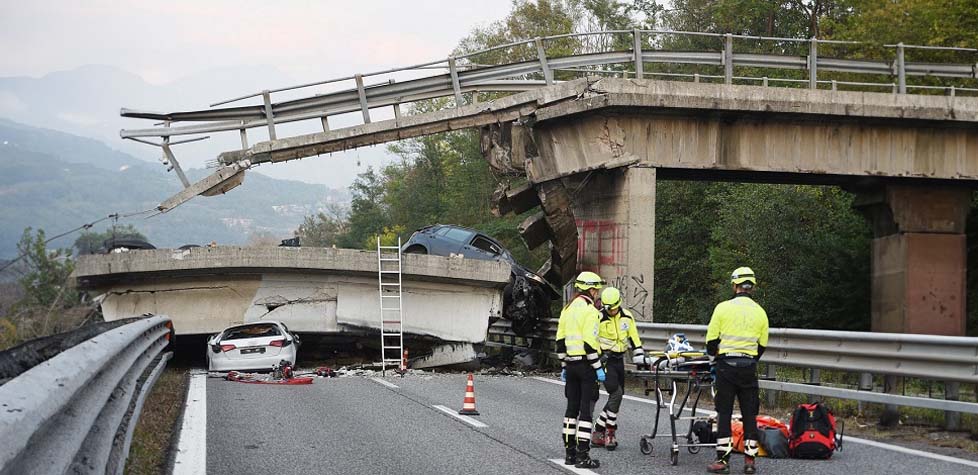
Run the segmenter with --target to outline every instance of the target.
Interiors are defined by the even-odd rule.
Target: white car
[[[207,342],[208,371],[253,370],[269,370],[283,360],[295,363],[300,342],[298,337],[289,331],[283,323],[276,321],[263,321],[232,326],[213,336]]]

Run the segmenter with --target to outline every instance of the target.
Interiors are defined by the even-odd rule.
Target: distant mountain
[[[37,128],[0,119],[0,259],[16,256],[16,245],[25,227],[42,228],[51,236],[115,212],[126,212],[152,209],[161,201],[179,190],[181,186],[172,173],[166,174],[160,165],[143,162],[130,155],[112,149],[98,141],[51,130]],[[350,201],[346,190],[333,190],[324,186],[270,178],[250,171],[243,185],[230,194],[216,197],[198,197],[166,214],[150,218],[132,218],[119,223],[133,223],[156,247],[174,247],[189,243],[205,244],[213,240],[223,244],[243,244],[253,233],[266,232],[281,238],[289,237],[305,216],[327,208],[332,202],[344,206]],[[78,235],[74,234],[54,242],[50,246],[69,247]],[[207,170],[187,170],[192,181],[207,175]],[[111,222],[105,222],[96,229],[103,229]]]
[[[266,66],[245,66],[214,69],[189,76],[165,85],[149,84],[139,76],[111,66],[88,65],[71,70],[51,73],[39,78],[29,77],[12,77],[0,78],[0,116],[11,118],[28,125],[58,130],[78,135],[95,138],[144,160],[154,160],[161,153],[156,149],[119,138],[119,129],[149,127],[152,123],[119,117],[120,108],[166,111],[206,108],[212,102],[275,87],[294,84],[294,80],[274,68]],[[213,140],[198,149],[204,152],[190,160],[190,165],[200,166],[204,160],[214,158],[220,152],[233,147],[236,139],[232,137],[226,142]]]

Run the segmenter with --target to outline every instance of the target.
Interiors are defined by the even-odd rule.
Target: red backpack
[[[830,409],[820,403],[816,402],[811,404],[800,404],[793,413],[790,426],[789,449],[792,457],[807,459],[828,459],[836,449],[841,450],[842,440],[841,433],[837,435],[836,426],[836,421]]]

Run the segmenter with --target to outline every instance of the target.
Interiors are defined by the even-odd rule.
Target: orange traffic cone
[[[473,374],[468,374],[466,391],[463,403],[463,407],[459,412],[459,414],[466,415],[479,415],[479,413],[476,409],[475,405],[474,384]]]

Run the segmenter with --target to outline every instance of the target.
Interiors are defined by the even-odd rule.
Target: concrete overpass
[[[346,128],[271,140],[221,154],[219,171],[159,205],[161,210],[168,210],[198,194],[224,193],[238,184],[252,164],[296,159],[371,144],[466,128],[483,128],[483,151],[491,165],[504,172],[525,174],[529,182],[520,188],[499,191],[500,212],[540,210],[519,227],[530,248],[550,243],[552,260],[539,272],[560,286],[580,269],[594,269],[625,290],[641,319],[652,320],[655,184],[658,179],[728,180],[842,185],[858,194],[858,204],[873,224],[873,330],[963,335],[965,304],[965,250],[964,221],[978,177],[978,98],[951,97],[656,81],[643,79],[585,78],[541,87],[486,102]],[[206,112],[145,115],[145,119],[206,120]],[[162,137],[209,130],[207,126],[159,129]],[[141,137],[154,132],[143,130],[123,133]],[[586,183],[589,193],[573,193]],[[285,115],[283,121],[300,119]]]
[[[877,331],[963,335],[965,328],[965,224],[978,174],[978,99],[687,83],[641,80],[604,79],[584,84],[575,98],[540,107],[529,117],[485,130],[483,143],[486,156],[498,169],[525,172],[530,184],[502,195],[501,210],[522,212],[539,205],[543,210],[521,226],[529,245],[552,241],[555,261],[574,263],[571,268],[592,268],[626,289],[639,314],[650,320],[654,248],[655,184],[658,179],[726,180],[840,185],[858,194],[857,205],[870,221],[874,230],[872,328]],[[570,193],[586,185],[588,193]],[[570,211],[560,203],[573,201]]]
[[[184,250],[166,249],[80,256],[73,275],[79,287],[101,295],[103,314],[110,321],[144,313],[167,314],[173,321],[177,335],[213,334],[232,324],[268,319],[284,321],[293,331],[321,334],[346,334],[379,337],[380,321],[376,252],[343,249],[275,247],[263,248],[233,247],[200,248]],[[404,331],[414,337],[438,341],[435,351],[445,357],[460,358],[464,355],[474,357],[473,344],[484,343],[490,318],[500,318],[502,306],[501,291],[510,278],[510,265],[501,262],[419,255],[405,255],[403,261]]]

